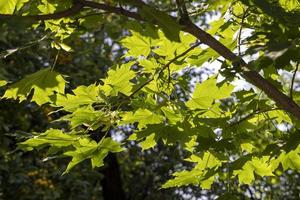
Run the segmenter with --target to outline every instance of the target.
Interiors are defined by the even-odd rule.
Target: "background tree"
[[[170,167],[180,171],[174,174],[175,178],[163,184],[164,188],[193,184],[205,189],[220,188],[212,193],[204,191],[207,196],[247,196],[259,198],[276,197],[276,192],[262,192],[260,196],[256,196],[255,189],[269,188],[269,183],[275,183],[282,171],[299,169],[297,124],[300,114],[297,102],[297,94],[294,90],[299,54],[299,24],[291,20],[299,15],[299,1],[240,1],[215,3],[214,1],[188,2],[180,1],[172,2],[150,2],[134,1],[101,3],[81,0],[62,3],[53,1],[32,2],[22,1],[1,4],[0,9],[5,26],[17,23],[21,20],[29,25],[35,21],[39,23],[34,25],[37,34],[42,33],[40,39],[17,48],[8,48],[2,55],[9,61],[13,53],[26,49],[35,44],[44,44],[43,50],[46,55],[50,47],[54,49],[50,56],[54,61],[50,62],[35,55],[33,60],[41,66],[48,67],[29,76],[17,83],[9,85],[3,97],[23,100],[28,99],[53,112],[50,120],[57,119],[46,132],[21,143],[19,147],[25,150],[50,146],[48,157],[72,156],[72,160],[68,165],[66,172],[85,159],[91,160],[93,168],[103,165],[103,158],[111,152],[119,152],[123,149],[114,140],[126,142],[122,145],[132,148],[132,140],[139,142],[145,154],[152,148],[154,152],[161,151],[161,140],[166,145],[178,145],[185,150],[179,154],[191,163],[177,168],[177,153]],[[222,82],[214,76],[199,84],[190,84],[192,68],[215,60],[221,63],[221,68],[218,72],[219,77],[226,77]],[[232,80],[242,80],[241,76],[258,88],[233,90]],[[103,27],[95,22],[110,24],[99,38],[106,45],[98,47],[95,32],[88,26]],[[205,32],[194,24],[199,20],[207,19],[207,14],[211,14],[217,19],[208,26],[203,26]],[[192,191],[188,189],[175,189],[173,194],[179,198],[191,193],[188,197],[197,196],[197,190]],[[94,80],[88,83],[85,74],[75,65],[81,65],[96,75]],[[52,70],[55,69],[76,78],[66,87],[64,77]],[[102,70],[96,69],[101,59],[97,55],[97,46],[99,51],[111,52],[104,57]],[[103,70],[109,69],[106,76],[98,84],[74,87],[81,84],[90,83],[102,77]],[[293,73],[291,84],[281,79],[281,74],[289,71]],[[16,73],[3,73],[6,80],[15,80],[10,76],[23,72],[18,69]],[[46,119],[45,127],[29,128],[26,132],[46,130]],[[122,16],[128,17],[138,21],[130,21],[120,28],[123,20],[128,20]],[[242,185],[252,185],[258,177],[262,177],[258,187]],[[143,197],[131,196],[131,198],[146,198],[151,190],[144,190]],[[124,172],[123,179],[126,183],[126,165],[122,163],[121,168]],[[104,11],[107,17],[99,18],[99,11]],[[124,55],[119,43],[128,50]],[[244,60],[247,56],[251,58],[247,64]],[[174,158],[168,154],[167,162]],[[86,50],[96,44],[96,49]],[[64,67],[65,63],[76,68]],[[119,41],[117,37],[128,35]],[[151,185],[151,177],[145,185]],[[19,57],[11,60],[13,64]],[[113,18],[110,13],[118,14]],[[128,193],[131,189],[123,188]]]

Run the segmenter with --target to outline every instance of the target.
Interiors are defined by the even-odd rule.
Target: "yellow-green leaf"
[[[50,96],[54,94],[55,92],[60,93],[64,93],[65,85],[66,82],[62,76],[58,73],[49,69],[51,68],[47,68],[27,76],[21,80],[16,83],[12,84],[6,91],[3,98],[19,99],[21,101],[25,100],[29,96],[31,92],[33,92],[32,101],[36,102],[39,105],[46,104],[44,103],[50,102]]]
[[[226,84],[221,85],[223,86],[218,86],[215,77],[207,80],[200,84],[196,84],[196,86],[193,94],[191,99],[186,103],[187,107],[188,107],[193,110],[196,109],[207,109],[211,106],[215,99],[216,100],[217,100],[230,97],[231,93],[232,92],[234,87],[232,85]]]
[[[135,76],[135,72],[130,69],[133,64],[134,63],[130,62],[120,66],[115,69],[110,69],[108,72],[108,77],[102,81],[104,81],[104,84],[102,88],[102,89],[108,97],[109,95],[113,96],[117,96],[119,94],[117,93],[122,93],[125,95],[129,96],[131,93],[132,88],[133,84],[129,81],[132,80]]]
[[[4,80],[0,80],[0,87],[5,86],[7,83],[8,82]]]
[[[1,0],[0,3],[0,14],[12,14],[16,11],[20,9],[25,3],[29,1],[30,0]]]

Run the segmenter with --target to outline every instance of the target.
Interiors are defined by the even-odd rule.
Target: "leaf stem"
[[[53,71],[57,63],[58,58],[59,56],[60,50],[57,50],[57,52],[55,58],[55,59],[52,66],[51,67],[50,71]]]
[[[240,25],[240,27],[238,35],[238,56],[242,55],[241,54],[241,37],[244,24],[244,21],[247,16],[247,14],[249,7],[245,10],[244,11]]]

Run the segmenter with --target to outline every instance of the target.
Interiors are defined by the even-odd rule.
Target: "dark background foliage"
[[[76,168],[69,174],[61,176],[68,161],[67,159],[55,159],[44,162],[40,159],[47,152],[29,152],[25,153],[16,149],[16,142],[26,137],[29,132],[40,132],[45,130],[57,116],[48,114],[53,110],[46,105],[40,107],[26,101],[20,104],[10,100],[1,100],[0,107],[0,199],[83,199],[135,199],[139,200],[150,199],[214,199],[221,194],[225,193],[227,186],[221,182],[214,184],[211,190],[202,190],[197,187],[189,187],[163,190],[159,187],[167,180],[174,171],[191,168],[191,164],[182,162],[186,155],[177,147],[167,147],[160,144],[151,150],[143,151],[134,143],[129,144],[130,148],[117,155],[111,155],[106,158],[106,166],[96,170],[91,170],[89,163],[85,163]],[[113,19],[109,17],[105,19],[106,23],[98,24],[85,24],[80,33],[69,38],[67,43],[71,44],[75,51],[68,53],[63,51],[59,52],[48,48],[50,37],[41,42],[27,46],[29,41],[35,42],[44,36],[42,31],[37,29],[33,32],[22,28],[18,22],[0,23],[0,52],[4,52],[9,49],[25,48],[0,60],[0,78],[13,81],[19,80],[26,75],[53,64],[57,55],[56,70],[68,76],[69,90],[80,84],[86,85],[100,81],[108,67],[116,63],[124,50],[115,42],[127,33],[120,25],[125,23],[124,19]],[[238,199],[299,199],[300,186],[298,173],[289,171],[279,177],[280,179],[268,178],[255,182],[254,187],[244,186],[239,187],[236,183],[231,189]],[[188,80],[200,74],[192,73],[185,76]],[[53,126],[64,128],[64,124],[57,123]],[[166,5],[161,9],[169,9]],[[204,25],[205,18],[201,18]]]

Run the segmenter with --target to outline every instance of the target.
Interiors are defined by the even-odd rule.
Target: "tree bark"
[[[103,174],[103,178],[101,181],[102,191],[102,195],[104,200],[128,200],[122,186],[121,173],[116,155],[110,152],[104,160],[104,167],[103,167],[99,169],[99,173]],[[105,133],[101,131],[101,126],[98,130],[92,131],[89,132],[90,136],[90,138],[97,142],[99,142],[105,135]],[[106,136],[111,136],[109,132]]]
[[[120,169],[119,166],[116,155],[114,154],[109,154],[105,159],[105,165],[103,169],[100,169],[100,173],[102,173],[104,177],[101,181],[102,188],[102,192],[104,200],[127,200],[125,193],[122,186],[121,175]]]
[[[260,89],[269,97],[280,107],[295,117],[295,118],[300,119],[300,106],[297,104],[289,97],[279,90],[267,80],[262,77],[259,73],[255,71],[242,59],[225,46],[212,36],[190,21],[186,21],[188,22],[182,25],[182,30],[191,34],[220,54],[221,56],[235,64],[240,67],[239,72],[245,79]],[[13,17],[26,18],[37,20],[60,19],[58,18],[68,17],[80,13],[83,7],[88,7],[96,9],[102,10],[135,19],[141,21],[147,21],[139,13],[126,10],[121,7],[116,7],[106,4],[91,1],[83,0],[73,0],[74,3],[72,7],[64,11],[61,11],[57,13],[43,15],[23,16],[0,14],[0,19],[4,19]],[[132,2],[139,7],[149,6],[141,0],[129,1]],[[157,25],[157,21],[154,20],[153,23]],[[175,20],[177,19],[175,17],[169,16]]]

